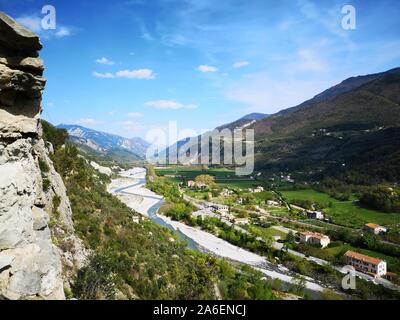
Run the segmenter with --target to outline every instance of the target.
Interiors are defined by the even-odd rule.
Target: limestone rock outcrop
[[[65,299],[64,287],[68,285],[68,276],[70,271],[82,265],[85,259],[85,250],[82,243],[74,234],[71,209],[63,181],[54,168],[49,156],[49,149],[41,137],[41,126],[40,121],[42,92],[46,82],[43,76],[44,67],[38,53],[42,46],[37,36],[3,13],[0,13],[0,298],[13,299]],[[69,241],[69,247],[57,245],[59,241]]]

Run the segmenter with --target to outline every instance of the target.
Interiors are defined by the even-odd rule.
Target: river
[[[149,218],[161,226],[166,227],[178,234],[181,239],[186,240],[190,248],[239,262],[247,264],[257,269],[270,278],[277,278],[288,284],[294,282],[294,274],[284,268],[275,265],[266,260],[266,258],[249,251],[233,245],[209,233],[187,225],[177,221],[173,221],[167,217],[157,214],[158,210],[164,201],[163,197],[146,188],[146,170],[143,168],[134,168],[120,173],[120,177],[112,180],[108,187],[109,192],[116,195],[127,205],[131,208],[144,216]],[[307,291],[314,297],[320,296],[320,292],[325,288],[312,279],[305,277]]]

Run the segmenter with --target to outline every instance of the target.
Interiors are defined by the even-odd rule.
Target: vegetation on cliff
[[[264,281],[261,274],[253,270],[243,270],[204,254],[187,249],[185,243],[174,237],[172,233],[150,221],[145,220],[138,224],[133,222],[132,217],[138,214],[107,192],[106,188],[109,178],[101,174],[89,165],[84,158],[80,156],[76,147],[70,144],[60,143],[59,138],[65,135],[50,125],[46,125],[44,136],[57,147],[52,156],[56,170],[62,175],[71,203],[75,228],[78,234],[93,252],[86,266],[78,272],[72,294],[81,299],[116,298],[145,299],[214,299],[217,293],[228,299],[268,299],[273,297],[271,285]],[[176,190],[171,191],[171,197],[177,197]],[[218,282],[220,290],[214,288]]]

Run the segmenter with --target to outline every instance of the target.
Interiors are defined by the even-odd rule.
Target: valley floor
[[[146,170],[142,168],[133,168],[122,172],[119,178],[112,180],[108,187],[109,192],[118,196],[127,205],[144,216],[151,219],[160,224],[160,219],[166,225],[188,238],[196,244],[197,249],[220,257],[247,264],[256,268],[270,278],[277,278],[286,283],[295,283],[295,274],[272,264],[266,260],[266,258],[231,244],[207,232],[188,226],[182,222],[173,221],[167,217],[156,214],[163,202],[163,197],[156,194],[145,187],[146,183]],[[319,292],[323,291],[324,287],[317,283],[312,278],[306,278],[306,288],[315,295]]]

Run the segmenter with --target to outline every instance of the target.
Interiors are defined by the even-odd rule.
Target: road
[[[277,278],[286,283],[294,284],[300,275],[288,270],[282,266],[276,265],[270,262],[264,257],[229,243],[208,232],[189,226],[177,221],[173,221],[167,217],[157,214],[157,210],[162,202],[162,196],[156,194],[145,187],[146,181],[145,177],[146,171],[142,168],[134,168],[134,169],[122,172],[120,178],[113,179],[107,188],[109,192],[119,197],[123,202],[136,211],[158,223],[160,219],[164,222],[163,226],[167,225],[177,232],[183,235],[191,241],[196,243],[199,250],[206,252],[210,254],[249,265],[259,270],[269,278]],[[315,297],[319,297],[321,292],[327,287],[325,285],[311,278],[302,277],[306,279],[306,290]]]
[[[319,265],[328,265],[330,266],[339,272],[344,274],[348,274],[349,270],[347,266],[342,267],[336,266],[325,260],[315,257],[311,256],[307,256],[297,251],[291,249],[287,249],[288,253]],[[368,275],[359,271],[355,271],[356,276],[365,280],[375,282],[373,283],[378,284],[390,289],[395,290],[400,290],[400,287],[385,279],[381,278],[375,278]],[[190,202],[200,210],[204,210],[209,207],[212,203],[196,199],[195,199],[184,194],[183,195],[184,200]],[[228,220],[224,218],[218,214],[212,213],[209,215],[219,219],[223,222],[230,226],[234,226],[234,229],[248,235],[252,235],[248,231],[239,226],[235,225]],[[276,250],[280,250],[284,249],[284,244],[279,242],[272,242],[272,247]],[[297,234],[297,231],[285,227],[279,226],[273,226],[283,232],[287,233],[291,231]],[[266,241],[259,237],[256,239],[264,243]],[[300,224],[308,225],[304,223],[296,222]]]

